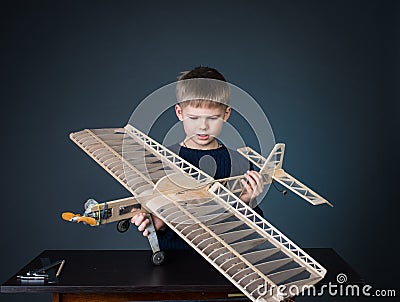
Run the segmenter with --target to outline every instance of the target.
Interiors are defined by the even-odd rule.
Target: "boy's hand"
[[[147,237],[149,235],[149,231],[146,228],[150,223],[149,219],[147,218],[146,213],[139,213],[137,214],[131,218],[131,223],[136,225],[137,226],[139,231],[142,232],[143,236]],[[166,227],[165,223],[155,215],[151,214],[154,225],[156,231],[160,230]]]
[[[251,170],[253,171],[248,171],[243,175],[246,177],[247,181],[245,180],[241,180],[242,183],[244,187],[243,191],[240,196],[240,199],[246,203],[249,204],[251,200],[252,200],[258,196],[263,192],[264,187],[264,183],[262,179],[262,176],[256,171]]]

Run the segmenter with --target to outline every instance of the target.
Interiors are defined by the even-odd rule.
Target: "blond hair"
[[[189,105],[196,107],[212,107],[210,108],[221,107],[225,108],[229,105],[230,91],[229,86],[224,77],[224,76],[215,69],[206,67],[199,66],[190,71],[182,72],[178,79],[176,87],[176,93],[178,104],[182,107]]]

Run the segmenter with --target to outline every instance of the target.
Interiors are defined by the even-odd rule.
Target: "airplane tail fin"
[[[263,166],[260,169],[260,173],[261,173],[268,170],[273,171],[277,169],[282,169],[283,157],[284,159],[285,144],[281,143],[277,143],[274,147],[269,155],[265,161]]]

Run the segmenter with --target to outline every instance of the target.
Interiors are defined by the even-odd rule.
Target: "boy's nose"
[[[199,126],[201,130],[207,130],[208,128],[208,123],[206,119],[201,119],[201,121],[200,126]]]

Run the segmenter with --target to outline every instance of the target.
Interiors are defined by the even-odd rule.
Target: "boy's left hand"
[[[240,199],[246,203],[249,204],[251,200],[252,200],[258,196],[263,192],[264,187],[264,183],[262,179],[262,177],[257,171],[251,170],[253,171],[247,171],[244,175],[247,180],[247,181],[242,179],[241,181],[244,187],[243,191],[240,196]]]

